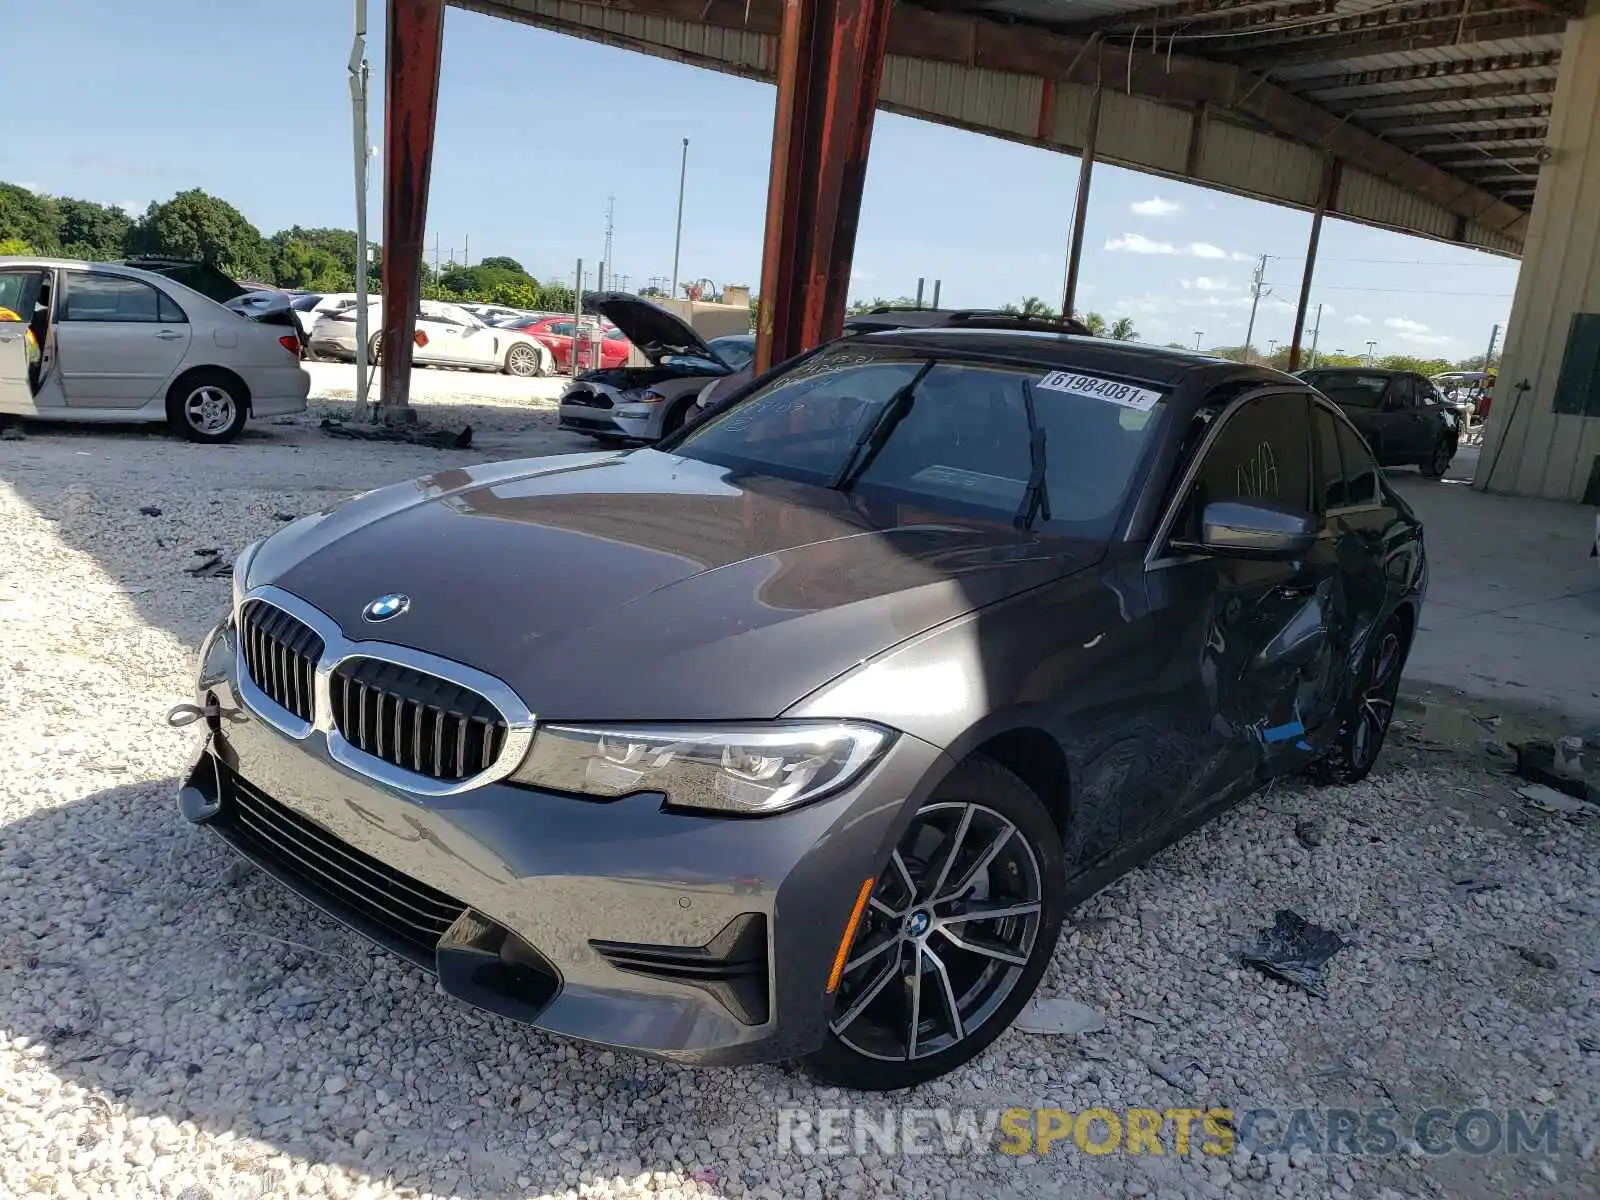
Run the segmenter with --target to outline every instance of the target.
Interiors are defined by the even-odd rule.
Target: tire
[[[1420,472],[1426,477],[1434,479],[1442,478],[1449,468],[1457,449],[1457,440],[1449,436],[1441,436],[1431,452],[1427,460],[1418,465]]]
[[[1353,784],[1367,777],[1380,755],[1391,720],[1400,679],[1409,648],[1409,639],[1399,616],[1391,616],[1375,633],[1361,672],[1359,689],[1351,701],[1334,743],[1323,757],[1309,768],[1308,775],[1316,782],[1326,784]]]
[[[542,357],[531,347],[525,344],[519,343],[512,345],[507,352],[503,369],[506,374],[521,378],[532,378],[542,374]]]
[[[369,364],[376,364],[381,360],[382,332],[372,335],[369,341],[367,358]]]
[[[973,756],[950,773],[918,811],[889,861],[882,866],[865,919],[851,950],[824,1045],[804,1060],[807,1070],[829,1084],[865,1091],[906,1089],[945,1074],[980,1054],[1009,1026],[1033,994],[1050,961],[1066,909],[1066,880],[1061,836],[1040,798],[1012,772],[986,757]],[[978,922],[969,914],[986,906],[1008,915]],[[952,842],[956,867],[945,874]]]
[[[680,402],[666,414],[663,423],[661,435],[662,440],[676,433],[684,426],[693,402],[692,397],[687,400]]]
[[[174,433],[201,444],[223,444],[233,441],[245,425],[248,415],[248,404],[244,387],[236,378],[220,370],[204,369],[187,374],[174,383],[167,396],[168,423]]]

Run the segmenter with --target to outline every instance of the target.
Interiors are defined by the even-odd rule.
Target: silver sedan
[[[291,317],[252,319],[162,275],[128,266],[61,259],[0,257],[0,415],[83,422],[163,422],[194,442],[221,443],[233,440],[250,419],[304,412],[311,382],[300,362],[300,337]]]

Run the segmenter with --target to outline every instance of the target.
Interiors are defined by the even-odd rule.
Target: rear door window
[[[104,322],[142,322],[155,323],[160,321],[160,297],[156,289],[139,280],[123,277],[70,271],[67,275],[66,301],[62,319],[69,321]]]
[[[1339,423],[1332,413],[1320,404],[1312,404],[1312,425],[1315,473],[1314,478],[1318,502],[1316,511],[1320,514],[1348,506],[1348,496],[1337,427]]]
[[[1378,465],[1359,434],[1344,420],[1335,421],[1343,466],[1346,506],[1368,505],[1378,503],[1380,496]]]

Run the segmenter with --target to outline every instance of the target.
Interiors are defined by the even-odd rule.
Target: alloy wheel
[[[1040,860],[1025,834],[1012,821],[985,805],[946,801],[919,810],[869,899],[868,916],[845,966],[832,1032],[850,1049],[879,1060],[909,1062],[949,1050],[985,1025],[1011,994],[1031,959],[1039,931],[1043,906]]]
[[[1374,655],[1367,687],[1362,697],[1351,741],[1351,757],[1353,765],[1360,770],[1367,769],[1381,747],[1392,716],[1399,682],[1401,654],[1401,641],[1398,632],[1391,628],[1384,632]]]
[[[1433,474],[1441,476],[1447,471],[1455,453],[1448,440],[1441,439],[1434,451],[1431,469]]]
[[[234,399],[225,389],[212,385],[205,385],[192,390],[184,402],[183,408],[185,419],[194,430],[209,436],[215,436],[227,430],[236,418],[236,405]]]
[[[511,348],[508,355],[508,370],[510,374],[520,377],[527,377],[537,374],[539,367],[538,357],[530,347],[523,345],[518,345]]]

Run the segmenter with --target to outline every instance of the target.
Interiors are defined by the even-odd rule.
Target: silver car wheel
[[[870,898],[868,919],[845,966],[838,1014],[830,1026],[837,1037],[857,1053],[880,1060],[911,1061],[948,1050],[984,1026],[1010,995],[1032,956],[1043,909],[1043,883],[1037,855],[1023,832],[1003,815],[984,805],[946,802],[928,805],[918,812]]]
[[[215,436],[227,430],[235,420],[237,411],[235,399],[225,390],[213,385],[205,385],[192,390],[184,402],[183,409],[185,419],[194,430],[209,436]]]
[[[519,377],[530,377],[539,373],[540,365],[539,356],[528,346],[519,344],[512,347],[508,352],[506,368],[509,374]]]

